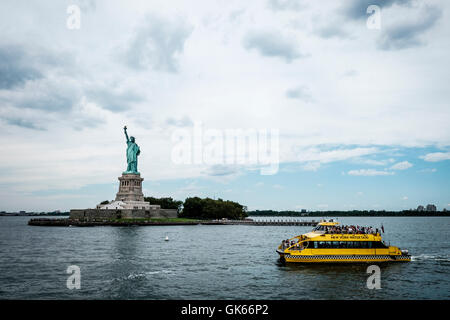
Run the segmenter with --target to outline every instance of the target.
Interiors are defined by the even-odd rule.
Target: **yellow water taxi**
[[[371,227],[349,226],[340,226],[338,222],[331,220],[322,220],[312,231],[283,241],[277,250],[281,260],[285,262],[306,263],[345,263],[366,262],[370,263],[379,262],[389,262],[393,261],[406,262],[411,261],[411,257],[407,250],[402,250],[398,247],[387,245],[382,239],[380,230]]]

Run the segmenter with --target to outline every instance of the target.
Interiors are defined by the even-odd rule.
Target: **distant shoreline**
[[[60,213],[56,214],[52,213],[0,213],[0,216],[38,216],[52,216],[56,217],[67,216],[67,217],[71,214],[68,212],[66,213]]]
[[[247,213],[249,217],[299,217],[303,218],[316,217],[439,217],[450,216],[450,211],[437,211],[433,212],[423,211],[423,212],[411,210],[397,211],[317,211],[309,212],[287,211],[259,210],[254,211],[248,211]]]
[[[300,218],[319,217],[450,217],[450,211],[423,212],[413,211],[359,211],[323,211],[307,212],[287,211],[257,210],[255,211],[247,211],[248,217],[296,217]],[[69,217],[71,213],[67,212],[68,213],[57,213],[59,214],[51,213],[0,213],[0,216],[9,217],[15,217],[19,216],[30,217]]]

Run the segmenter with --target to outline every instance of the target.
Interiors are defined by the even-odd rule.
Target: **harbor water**
[[[383,238],[392,245],[408,250],[413,257],[410,263],[381,264],[381,289],[367,289],[367,264],[351,265],[285,265],[279,262],[276,248],[282,240],[309,231],[312,227],[284,226],[210,225],[131,227],[45,227],[27,226],[30,217],[0,217],[0,299],[281,299],[285,300],[310,299],[450,299],[450,217],[353,217],[337,218],[341,223],[368,226],[378,228],[383,224],[385,231]],[[67,289],[68,266],[80,267],[81,289]]]

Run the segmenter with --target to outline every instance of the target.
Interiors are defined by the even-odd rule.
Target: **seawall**
[[[38,218],[29,220],[28,225],[35,226],[58,226],[62,227],[77,226],[81,227],[98,226],[164,226],[187,225],[241,225],[264,226],[316,226],[318,222],[312,221],[280,221],[272,220],[262,221],[240,220],[207,220],[185,221],[176,221],[164,220],[160,221],[141,219],[122,219],[118,220],[113,218],[72,219],[59,219]]]
[[[140,219],[163,218],[177,218],[177,209],[167,209],[155,208],[151,207],[150,210],[140,209],[72,209],[70,212],[70,220],[81,220],[104,219]]]

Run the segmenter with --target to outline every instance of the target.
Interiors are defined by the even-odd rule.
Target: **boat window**
[[[347,248],[361,249],[384,248],[388,248],[382,242],[376,241],[313,241],[309,246],[310,248],[319,249],[334,248],[338,249]],[[305,241],[304,248],[308,245]]]
[[[326,248],[326,242],[322,241],[319,241],[318,244],[318,248]]]
[[[374,247],[371,241],[357,241],[353,242],[353,248],[358,248],[365,249],[372,248]]]
[[[372,247],[375,248],[387,248],[387,246],[385,246],[382,242],[378,241],[374,241],[372,244]]]

